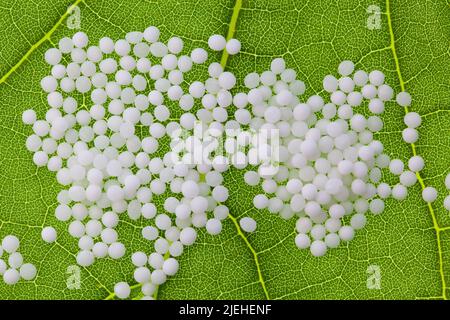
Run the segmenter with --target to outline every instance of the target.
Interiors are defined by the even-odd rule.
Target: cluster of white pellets
[[[369,73],[362,70],[355,71],[352,61],[343,61],[338,68],[339,78],[328,74],[323,81],[323,89],[331,95],[325,100],[320,96],[314,95],[300,103],[298,97],[304,90],[303,83],[295,82],[295,70],[286,69],[283,59],[274,59],[269,70],[259,74],[249,74],[245,79],[245,84],[249,90],[248,97],[252,115],[246,114],[245,118],[253,126],[278,129],[280,138],[279,167],[275,174],[262,174],[258,171],[247,171],[244,176],[245,182],[252,186],[260,185],[264,192],[255,196],[253,202],[256,209],[265,209],[286,219],[297,217],[295,245],[302,249],[309,248],[313,256],[323,256],[329,248],[337,248],[341,241],[347,242],[354,238],[355,231],[365,227],[367,211],[378,215],[385,209],[384,199],[391,197],[402,201],[407,195],[407,188],[415,184],[417,180],[416,173],[424,167],[423,158],[414,155],[409,161],[409,170],[405,170],[404,163],[398,159],[391,159],[384,151],[383,144],[373,136],[383,128],[383,120],[378,116],[384,112],[385,103],[393,99],[394,95],[393,89],[384,81],[384,74],[376,70]],[[403,132],[404,141],[414,143],[418,139],[417,128],[422,120],[417,113],[410,112],[405,117],[406,128]],[[388,170],[394,175],[399,176],[399,183],[391,187],[382,181],[383,170]],[[400,92],[396,98],[398,105],[405,107],[410,105],[412,99],[408,93]],[[433,201],[436,197],[435,188],[425,188],[423,196],[425,201]],[[243,115],[238,110],[235,115],[236,120],[242,123]],[[365,102],[369,110],[365,111]]]
[[[17,283],[21,279],[29,281],[34,279],[37,273],[37,269],[33,264],[29,263],[25,263],[22,254],[18,250],[20,245],[20,241],[16,236],[12,235],[8,235],[3,238],[1,243],[0,250],[0,273],[3,277],[4,282],[9,285],[13,285]],[[8,255],[7,259],[2,258],[4,254]]]
[[[132,220],[145,219],[149,224],[142,228],[142,237],[151,243],[151,252],[133,252],[130,259],[135,267],[134,279],[140,286],[144,299],[150,299],[158,286],[177,273],[179,266],[177,259],[185,247],[194,244],[200,227],[212,235],[219,234],[229,213],[226,203],[230,192],[224,185],[223,173],[233,167],[245,171],[244,180],[250,186],[261,186],[264,192],[253,199],[254,206],[289,219],[296,216],[298,234],[294,242],[300,248],[309,248],[314,256],[323,256],[327,250],[353,238],[355,230],[365,227],[367,211],[378,214],[384,210],[384,199],[391,196],[399,201],[406,198],[408,188],[417,182],[416,173],[425,165],[419,155],[409,159],[407,171],[400,159],[391,160],[383,151],[383,144],[373,136],[384,127],[381,118],[385,102],[393,99],[393,91],[380,71],[355,71],[352,61],[344,61],[339,66],[339,79],[331,75],[325,77],[323,87],[330,95],[328,102],[316,94],[301,102],[306,87],[293,69],[286,68],[283,58],[275,58],[266,72],[248,74],[244,79],[245,91],[234,93],[237,82],[235,75],[216,62],[209,63],[207,80],[186,83],[184,76],[197,64],[204,64],[208,59],[208,51],[196,47],[186,56],[182,39],[173,37],[163,44],[158,28],[151,26],[141,32],[131,32],[117,42],[105,36],[95,45],[90,45],[86,33],[78,32],[71,38],[62,38],[57,48],[48,49],[44,59],[51,66],[51,74],[40,81],[50,107],[41,121],[32,109],[23,112],[22,121],[32,126],[33,132],[27,139],[26,148],[33,153],[33,163],[56,173],[57,182],[67,188],[58,194],[55,215],[58,220],[68,222],[68,233],[78,240],[77,264],[87,267],[103,257],[121,259],[127,251],[115,229],[125,214]],[[211,50],[237,54],[242,47],[235,38],[228,41],[221,35],[212,35],[207,42]],[[405,117],[404,141],[415,143],[421,116],[409,112]],[[115,295],[122,299],[130,297],[131,289],[129,283],[119,281],[114,288]],[[383,168],[398,176],[400,182],[392,187],[381,181]],[[256,231],[256,221],[248,216],[238,222],[244,232]],[[47,226],[41,233],[44,242],[56,242],[56,230]],[[397,104],[406,107],[411,103],[410,94],[403,92],[397,95]],[[357,112],[367,100],[371,115],[367,117]],[[166,138],[170,139],[169,150],[161,157]],[[175,120],[168,105],[179,106]],[[154,205],[162,196],[163,211]]]
[[[22,116],[23,122],[32,126],[33,132],[26,141],[26,148],[34,153],[33,160],[36,165],[55,172],[58,183],[67,187],[58,194],[55,215],[58,220],[68,222],[68,233],[78,240],[79,251],[76,256],[77,263],[87,268],[97,259],[108,257],[118,260],[124,256],[126,249],[115,229],[120,220],[120,215],[125,214],[132,220],[149,219],[149,225],[141,229],[143,238],[153,242],[153,253],[134,252],[131,261],[136,267],[133,278],[142,285],[144,296],[150,296],[155,287],[165,282],[167,277],[175,274],[178,269],[177,257],[182,254],[184,246],[193,245],[197,236],[196,228],[205,227],[208,233],[215,235],[221,232],[223,219],[228,216],[228,209],[223,203],[228,199],[228,189],[222,185],[222,174],[228,167],[221,163],[208,167],[174,163],[169,152],[163,157],[157,156],[161,139],[182,128],[191,129],[198,117],[188,111],[194,107],[195,99],[203,98],[204,111],[210,112],[217,123],[224,123],[227,119],[225,108],[232,103],[231,89],[236,81],[234,75],[223,71],[219,63],[212,63],[208,68],[211,78],[204,83],[195,80],[183,91],[184,76],[197,64],[206,63],[208,52],[202,48],[193,49],[189,55],[183,55],[183,40],[177,37],[170,38],[167,43],[159,41],[160,30],[152,26],[141,32],[129,32],[126,37],[115,42],[106,36],[96,45],[90,45],[86,33],[78,32],[72,38],[62,37],[57,48],[49,49],[45,54],[45,61],[52,66],[51,74],[41,79],[41,87],[47,94],[47,101],[50,107],[41,121],[34,110],[26,110]],[[181,110],[186,111],[177,122],[172,120],[167,101],[178,104]],[[40,235],[47,244],[56,241],[56,229],[46,226]],[[163,211],[159,213],[152,199],[169,191],[174,195],[165,198]],[[224,44],[229,54],[236,54],[240,49],[240,42],[233,39]],[[207,121],[206,117],[199,111],[198,118]]]

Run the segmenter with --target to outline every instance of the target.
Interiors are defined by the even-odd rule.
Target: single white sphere
[[[171,276],[175,275],[177,272],[179,268],[179,264],[177,260],[173,258],[169,258],[163,262],[162,270],[166,275]]]
[[[241,218],[239,222],[241,228],[246,232],[253,232],[256,230],[257,226],[257,225],[256,221],[252,218],[248,217],[243,217],[245,218]]]
[[[445,185],[448,191],[449,189],[450,191],[450,173],[448,174],[447,175],[445,179]]]
[[[50,65],[57,65],[61,60],[62,56],[61,51],[55,48],[50,48],[52,49],[48,49],[45,53],[45,61]]]
[[[167,277],[165,273],[161,270],[157,269],[158,270],[154,270],[151,275],[151,282],[156,285],[160,285],[166,282]]]
[[[221,36],[223,35],[213,34],[215,35],[210,36],[208,40],[208,45],[211,50],[216,51],[222,51],[225,47],[227,43],[225,37]]]
[[[103,258],[107,256],[108,254],[108,246],[106,243],[102,242],[96,242],[92,248],[92,251],[95,257],[99,258]]]
[[[4,237],[1,244],[4,251],[10,254],[15,252],[19,247],[20,243],[19,239],[16,236],[12,235],[8,235]]]
[[[146,254],[143,252],[137,252],[133,253],[131,258],[133,265],[137,266],[135,267],[140,267],[144,266],[147,262],[148,258]]]
[[[222,224],[220,220],[213,218],[215,219],[209,219],[206,224],[206,229],[208,233],[212,235],[216,235],[220,233],[222,230]]]
[[[286,64],[284,59],[282,58],[276,58],[271,61],[271,63],[270,70],[275,74],[277,75],[282,73],[286,68]]]
[[[24,124],[26,124],[31,125],[35,123],[37,118],[36,113],[34,110],[30,109],[26,110],[22,113],[22,120]]]
[[[424,167],[424,161],[422,157],[420,156],[414,156],[409,159],[408,164],[409,169],[414,172],[418,172],[422,170]],[[449,185],[450,187],[450,182]]]
[[[19,269],[20,267],[23,263],[23,257],[19,252],[15,252],[11,254],[10,255],[8,258],[8,263],[11,268],[15,269]]]
[[[25,280],[29,281],[34,279],[37,273],[37,269],[36,268],[33,264],[29,263],[24,263],[20,268],[20,277],[24,279]]]
[[[385,77],[384,73],[378,70],[374,70],[369,73],[369,80],[372,85],[377,86],[381,86],[384,82]]]
[[[95,260],[95,256],[94,255],[91,251],[85,250],[83,250],[78,253],[76,257],[77,264],[84,267],[87,267],[93,264]]]
[[[336,91],[338,87],[338,81],[335,77],[331,75],[328,75],[324,77],[323,82],[323,86],[324,90],[330,93],[332,93]]]
[[[110,258],[115,259],[119,259],[124,256],[126,249],[124,245],[122,243],[118,242],[115,242],[111,244],[108,249],[108,254]]]
[[[338,234],[334,233],[330,233],[326,235],[325,239],[325,243],[328,248],[337,248],[339,245],[341,240]]]
[[[207,60],[208,56],[207,51],[202,48],[197,48],[191,51],[191,58],[194,63],[198,64],[202,64]]]
[[[396,100],[399,105],[403,107],[407,107],[411,105],[411,103],[412,99],[410,94],[406,92],[401,92],[397,94],[396,99]]]
[[[413,128],[405,128],[402,132],[402,137],[405,142],[411,144],[417,142],[419,135],[417,130]]]
[[[425,202],[430,203],[434,202],[436,199],[438,195],[438,194],[437,190],[433,187],[427,187],[423,189],[422,193],[422,197]]]
[[[384,211],[385,205],[384,201],[380,199],[375,199],[371,201],[369,205],[370,212],[376,215],[381,213]],[[356,227],[355,229],[357,229]]]
[[[194,181],[188,180],[183,183],[181,189],[183,196],[191,199],[199,195],[199,189],[198,184]]]
[[[347,76],[349,75],[353,72],[354,68],[354,64],[352,61],[346,60],[340,63],[338,67],[338,73],[343,76]]]
[[[114,285],[114,292],[117,297],[121,299],[125,299],[128,298],[131,292],[131,290],[129,284],[125,282],[120,282]]]
[[[394,159],[393,161],[392,159],[389,165],[389,169],[391,173],[395,175],[399,175],[403,172],[404,168],[404,165],[402,161],[398,159]]]
[[[158,236],[158,229],[152,226],[147,226],[143,228],[141,232],[144,239],[151,241],[155,240]]]
[[[9,269],[4,272],[3,277],[4,282],[8,285],[13,285],[17,283],[20,279],[20,275],[18,270],[14,269]]]
[[[342,241],[351,241],[354,237],[354,229],[350,226],[343,226],[339,231],[339,236]]]
[[[310,250],[311,254],[315,257],[319,257],[324,256],[327,250],[327,246],[326,246],[325,242],[324,242],[320,240],[316,240],[311,243]]]
[[[78,31],[80,32],[75,33],[72,38],[72,41],[75,47],[79,48],[83,48],[87,46],[88,42],[88,37],[84,32]]]
[[[311,241],[309,236],[305,234],[301,233],[299,233],[295,238],[295,245],[300,249],[305,249],[310,247]]]
[[[395,199],[400,201],[405,199],[407,195],[407,188],[399,183],[392,188],[392,197]]]
[[[42,239],[46,242],[48,243],[52,243],[55,242],[57,237],[57,233],[55,229],[54,228],[49,226],[42,229],[41,234]]]
[[[151,277],[151,273],[149,269],[141,266],[141,267],[136,268],[134,272],[134,278],[136,281],[137,282],[142,284],[145,283],[149,282]]]
[[[180,233],[180,242],[184,245],[192,245],[195,241],[197,236],[197,232],[192,228],[190,227],[186,227],[188,228],[184,228]]]
[[[422,122],[421,116],[418,113],[414,112],[409,112],[405,115],[404,119],[404,123],[410,128],[416,128],[420,126]]]
[[[449,211],[450,211],[450,195],[449,195],[445,197],[444,202],[444,208]]]
[[[157,27],[153,26],[150,26],[144,30],[143,35],[144,39],[149,42],[152,43],[158,41],[160,35],[160,31]]]
[[[237,54],[241,49],[241,44],[239,40],[235,39],[230,39],[226,44],[226,52],[227,50],[228,54],[233,55]]]

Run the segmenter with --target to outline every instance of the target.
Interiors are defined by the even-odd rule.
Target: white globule
[[[233,55],[238,54],[241,49],[241,44],[239,40],[235,39],[231,39],[227,41],[226,46],[226,51],[229,53],[227,54]]]
[[[243,217],[245,218],[241,218],[239,222],[241,228],[246,232],[253,232],[256,230],[257,226],[257,225],[256,221],[252,218],[248,217]]]
[[[114,287],[114,292],[116,296],[120,299],[124,299],[128,298],[131,292],[131,290],[129,284],[125,282],[118,282]]]
[[[224,50],[227,43],[225,37],[224,37],[221,35],[216,34],[211,36],[210,36],[208,40],[208,45],[211,50],[216,51],[220,51]]]
[[[41,232],[41,236],[44,241],[48,243],[52,243],[56,241],[57,235],[57,234],[56,230],[52,227],[44,227]]]
[[[430,203],[435,201],[438,195],[438,194],[437,190],[433,187],[427,187],[423,189],[422,193],[422,197],[425,202]]]
[[[125,217],[136,221],[141,217],[150,224],[140,229],[143,240],[151,242],[152,252],[131,252],[131,261],[135,268],[134,279],[142,285],[143,295],[150,297],[155,288],[177,272],[180,265],[175,258],[181,255],[184,247],[195,244],[199,228],[204,228],[211,235],[218,235],[225,226],[222,221],[230,214],[227,203],[233,192],[225,186],[223,174],[231,168],[244,170],[243,181],[251,187],[261,186],[264,192],[253,197],[254,208],[279,215],[284,219],[297,218],[295,245],[317,257],[325,255],[327,250],[355,237],[355,231],[365,227],[368,212],[376,215],[383,212],[386,198],[404,199],[410,186],[418,182],[415,173],[423,169],[424,160],[416,155],[408,161],[409,172],[401,160],[390,160],[376,134],[383,129],[382,115],[386,101],[393,100],[394,94],[381,71],[356,71],[352,61],[342,61],[335,75],[326,75],[322,85],[330,99],[316,95],[304,99],[305,85],[282,58],[274,58],[266,72],[248,74],[243,80],[245,91],[236,93],[237,77],[217,62],[209,64],[207,81],[193,81],[185,88],[185,74],[208,60],[208,51],[198,47],[186,53],[182,39],[173,37],[163,44],[158,27],[150,26],[142,32],[131,32],[118,41],[105,37],[91,47],[86,33],[78,32],[71,38],[62,38],[57,49],[48,49],[44,59],[52,68],[50,75],[42,79],[41,87],[47,93],[50,110],[42,121],[31,108],[23,112],[22,121],[34,129],[26,143],[36,165],[55,172],[57,181],[66,188],[58,196],[57,219],[67,223],[69,233],[78,243],[77,263],[87,268],[101,258],[121,259],[128,249],[115,229]],[[227,40],[221,35],[212,35],[208,40],[209,49],[235,55],[242,49],[238,39]],[[421,119],[417,113],[410,112],[403,118],[407,127],[403,132],[403,139],[409,143],[416,143]],[[196,150],[208,146],[219,151],[220,137],[233,129],[238,131],[223,140],[223,155],[213,156],[210,163],[196,163]],[[196,130],[197,119],[201,121],[210,139],[207,143],[194,136],[180,138],[180,130]],[[261,135],[242,130],[241,125],[259,131],[278,129],[278,136],[261,142]],[[121,281],[114,288],[114,295],[122,299],[130,297],[130,285]],[[243,217],[238,223],[244,232],[255,232],[257,224],[253,218]],[[392,187],[382,182],[382,169],[400,177],[400,183]],[[9,253],[15,252],[20,244],[11,237],[2,242],[2,248]],[[49,243],[56,241],[56,231],[50,227],[42,229],[42,239]],[[395,97],[398,104],[405,107],[411,105],[411,96],[403,91]],[[87,110],[78,109],[83,103],[71,96],[74,91],[87,94]],[[158,153],[166,137],[172,138],[169,151],[164,155]],[[367,99],[370,116],[356,112]],[[271,148],[272,139],[279,139],[278,156]],[[33,268],[25,267],[23,279],[33,276]],[[7,277],[9,282],[15,282],[16,274],[11,270]],[[431,202],[434,194],[427,192],[423,199]],[[171,107],[174,102],[180,108],[176,111]],[[347,226],[341,220],[349,215]],[[277,155],[276,166],[271,160]]]

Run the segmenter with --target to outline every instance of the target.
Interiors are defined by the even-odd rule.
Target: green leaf
[[[410,189],[408,198],[401,202],[388,200],[385,212],[379,216],[369,216],[367,227],[357,233],[355,240],[328,253],[324,258],[314,258],[306,251],[298,250],[294,244],[294,220],[286,221],[267,212],[253,209],[251,199],[259,190],[244,185],[242,171],[231,171],[227,176],[227,186],[232,190],[229,201],[232,217],[225,222],[223,232],[215,237],[201,233],[196,244],[182,254],[180,272],[159,289],[157,299],[268,299],[387,299],[448,298],[450,294],[450,216],[441,203],[447,194],[443,180],[449,170],[450,124],[450,78],[449,59],[450,9],[448,1],[405,0],[401,3],[390,0],[314,1],[267,0],[207,1],[170,0],[158,1],[84,1],[76,3],[80,9],[81,27],[93,42],[106,35],[116,39],[133,30],[142,30],[149,25],[159,26],[164,41],[173,35],[181,36],[187,44],[186,51],[195,46],[206,47],[207,38],[214,33],[237,37],[242,43],[243,53],[230,57],[210,53],[210,60],[220,61],[242,81],[246,73],[267,69],[272,58],[282,56],[307,84],[306,96],[316,93],[328,98],[320,89],[325,74],[335,74],[340,60],[349,59],[357,62],[357,68],[382,70],[395,91],[407,90],[414,98],[410,109],[423,115],[419,142],[412,148],[401,140],[405,110],[391,102],[383,116],[385,127],[377,137],[382,141],[388,154],[406,161],[414,154],[422,155],[427,163],[418,184]],[[54,174],[34,166],[31,155],[25,148],[25,140],[32,130],[21,123],[21,112],[34,107],[42,118],[47,108],[46,96],[40,89],[40,79],[50,72],[43,59],[43,53],[61,38],[75,33],[66,25],[70,1],[36,2],[19,0],[3,2],[0,8],[1,43],[0,52],[0,144],[2,148],[0,155],[0,238],[11,233],[21,238],[21,250],[26,262],[34,263],[39,270],[35,281],[9,286],[0,281],[0,299],[103,299],[110,296],[115,282],[126,280],[133,284],[130,255],[133,250],[145,250],[151,245],[140,237],[140,228],[145,223],[126,220],[119,225],[118,231],[128,248],[126,257],[119,261],[99,260],[92,267],[80,269],[81,287],[77,289],[66,285],[75,276],[68,266],[75,265],[76,242],[68,235],[65,224],[55,220],[56,195],[60,189]],[[244,236],[235,220],[245,215],[253,216],[258,222],[257,232]],[[423,185],[436,187],[439,191],[438,200],[430,207],[420,199]],[[59,236],[56,244],[45,244],[40,237],[41,228],[48,225],[56,226]],[[381,289],[367,289],[368,267],[379,269],[381,276]],[[369,30],[367,20],[374,16],[366,11],[371,4],[380,7],[380,29]],[[206,78],[204,68],[191,76]],[[385,178],[392,182],[393,178],[385,173]]]

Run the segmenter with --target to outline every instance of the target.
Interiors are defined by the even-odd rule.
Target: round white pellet
[[[18,270],[14,269],[9,269],[4,272],[3,277],[4,282],[8,285],[13,285],[17,283],[20,279],[20,275]]]
[[[226,44],[226,39],[221,35],[215,34],[211,36],[210,36],[208,40],[208,45],[211,50],[216,51],[222,51],[225,47],[227,43]]]
[[[437,190],[433,187],[427,187],[423,189],[422,193],[422,197],[425,202],[430,203],[434,202],[436,199],[438,195],[438,194]]]
[[[11,254],[10,255],[8,258],[8,263],[11,268],[15,269],[19,269],[20,267],[23,263],[23,257],[19,252],[15,252]]]
[[[110,258],[115,259],[120,259],[125,253],[126,249],[124,245],[122,243],[118,242],[115,242],[111,244],[108,249],[108,254]]]
[[[220,233],[222,230],[222,224],[220,220],[213,218],[215,219],[209,219],[206,224],[206,229],[208,233],[212,235],[216,235]]]
[[[235,39],[230,39],[226,44],[226,52],[227,50],[228,54],[233,55],[237,54],[241,49],[241,44],[239,40]]]
[[[29,263],[24,263],[20,268],[20,277],[24,279],[25,280],[29,281],[34,279],[37,273],[37,269],[36,268],[33,264]]]
[[[85,250],[81,251],[77,254],[76,259],[78,265],[85,267],[89,266],[93,264],[95,260],[95,256],[94,255],[91,251],[90,251]]]
[[[143,36],[145,40],[151,43],[158,41],[160,35],[160,31],[157,27],[153,26],[149,26],[151,27],[146,28],[143,33]]]
[[[197,232],[192,228],[190,227],[186,227],[188,228],[184,228],[180,233],[180,242],[184,245],[192,245],[195,241],[197,236]]]
[[[343,76],[347,76],[349,75],[353,72],[354,68],[354,64],[352,61],[346,60],[340,63],[338,67],[338,73]]]
[[[405,142],[410,144],[414,143],[418,140],[419,136],[419,135],[416,129],[412,128],[405,128],[402,132],[402,137]]]
[[[106,243],[102,242],[96,242],[92,248],[92,251],[95,257],[99,258],[103,258],[107,256],[108,254],[108,246]]]
[[[326,246],[325,242],[324,242],[320,240],[316,240],[312,242],[310,247],[310,251],[313,256],[318,257],[324,256],[327,250],[327,246]]]
[[[18,238],[16,236],[12,235],[8,235],[4,237],[1,244],[4,251],[10,254],[14,252],[19,248],[20,242]]]
[[[34,110],[30,109],[26,110],[22,113],[22,120],[24,124],[26,124],[31,125],[35,123],[37,118],[36,113]]]
[[[369,80],[372,85],[377,86],[381,86],[384,82],[385,76],[382,72],[378,70],[374,70],[369,73]]]
[[[163,271],[158,269],[159,270],[154,270],[151,275],[151,282],[156,285],[160,285],[166,282],[166,275]]]
[[[171,276],[175,275],[177,272],[179,268],[179,264],[177,260],[173,258],[169,258],[163,262],[162,270],[166,275]]]
[[[420,156],[414,156],[409,159],[408,164],[409,169],[414,172],[418,172],[422,170],[424,167],[424,161],[422,157]],[[450,182],[449,185],[450,187]]]
[[[405,199],[407,195],[407,188],[399,183],[392,188],[392,197],[395,199],[400,201]]]
[[[282,73],[286,68],[286,64],[284,59],[282,58],[276,58],[271,61],[271,63],[270,70],[275,74],[277,75]]]
[[[61,51],[55,48],[50,48],[52,49],[48,49],[45,53],[45,61],[50,65],[57,65],[61,60],[62,56]]]
[[[139,283],[146,283],[150,281],[151,273],[149,269],[145,267],[138,267],[134,272],[134,279]]]
[[[399,105],[403,107],[407,107],[411,105],[411,96],[409,93],[405,92],[401,92],[396,96],[396,100]]]
[[[133,265],[137,266],[135,267],[140,267],[144,266],[147,262],[148,258],[146,254],[143,252],[137,252],[133,253],[131,258]]]
[[[350,226],[343,226],[339,231],[339,236],[342,241],[351,241],[354,237],[354,229]]]
[[[334,233],[330,233],[326,235],[325,239],[325,243],[328,248],[337,248],[339,245],[341,240],[338,234]]]
[[[444,208],[449,211],[450,211],[450,195],[449,195],[445,197],[444,202]]]
[[[256,230],[257,226],[257,225],[256,221],[252,218],[248,217],[243,217],[245,218],[241,218],[239,222],[241,228],[246,232],[253,232]]]
[[[205,62],[207,60],[208,56],[207,51],[202,48],[197,48],[191,51],[191,58],[193,62],[197,64],[201,64]]]
[[[305,249],[310,247],[311,241],[309,236],[305,234],[301,233],[299,233],[295,238],[295,245],[300,249]]]
[[[88,36],[83,32],[79,31],[73,35],[72,40],[75,47],[80,48],[86,47],[88,43]]]
[[[48,243],[52,243],[55,242],[57,237],[57,233],[55,229],[54,228],[49,226],[42,229],[41,234],[42,239],[46,242]]]
[[[114,292],[117,297],[121,299],[125,299],[128,298],[131,292],[131,290],[129,284],[125,282],[120,282],[114,285]]]
[[[416,128],[420,126],[422,122],[421,116],[418,113],[414,112],[409,112],[405,115],[404,119],[404,123],[410,128]]]
[[[448,174],[447,175],[445,179],[445,185],[448,191],[449,189],[450,191],[450,173]]]
[[[392,159],[389,165],[389,169],[391,173],[395,175],[399,175],[402,173],[404,169],[404,165],[402,161],[398,159]]]

